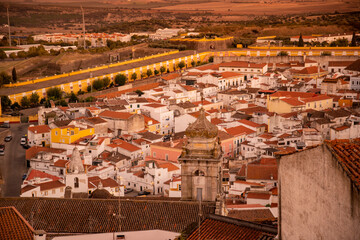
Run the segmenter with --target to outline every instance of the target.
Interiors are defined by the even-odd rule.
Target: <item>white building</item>
[[[50,144],[50,130],[51,130],[48,125],[37,125],[39,126],[30,125],[28,129],[28,144],[31,146],[44,146],[42,147],[49,146]]]

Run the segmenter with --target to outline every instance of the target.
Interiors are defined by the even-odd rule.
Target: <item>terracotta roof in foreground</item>
[[[193,202],[168,201],[163,199],[149,200],[145,198],[139,199],[123,199],[121,202],[121,208],[119,212],[119,206],[118,199],[81,199],[47,198],[0,198],[0,207],[14,206],[24,217],[28,222],[31,218],[33,228],[36,230],[42,230],[53,233],[100,233],[120,231],[120,226],[122,231],[136,231],[157,229],[176,232],[180,232],[193,222],[197,222],[199,215],[199,203]],[[204,216],[214,212],[215,208],[214,203],[202,203],[202,211]]]
[[[203,221],[200,226],[201,227],[200,236],[197,228],[193,231],[187,239],[190,240],[206,239],[219,240],[230,240],[234,239],[245,240],[269,240],[273,239],[277,234],[277,229],[269,226],[254,223],[232,218],[216,215],[211,214],[208,218]]]
[[[228,214],[228,217],[230,217],[242,220],[255,222],[257,221],[261,221],[269,219],[274,218],[273,214],[271,213],[270,209],[251,209],[247,210],[230,210]]]
[[[7,240],[30,240],[34,239],[34,230],[30,225],[16,209],[15,207],[1,207],[0,210],[0,239]]]
[[[325,141],[328,148],[336,158],[348,176],[356,187],[360,190],[360,139],[354,140],[341,140]]]

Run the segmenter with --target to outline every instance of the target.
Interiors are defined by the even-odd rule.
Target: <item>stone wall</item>
[[[338,162],[332,155],[324,144],[315,148],[282,157],[278,160],[279,164],[279,229],[280,239],[286,240],[309,239],[325,239],[330,240],[347,239],[351,240],[360,239],[360,195],[359,191],[352,183]]]
[[[225,39],[223,40],[217,39],[213,41],[208,40],[206,41],[195,41],[198,39],[194,39],[194,41],[188,40],[190,41],[186,41],[178,40],[180,41],[172,40],[171,42],[172,44],[179,45],[185,45],[187,49],[191,50],[204,51],[212,51],[225,50],[232,46],[233,39],[232,38],[230,39]]]

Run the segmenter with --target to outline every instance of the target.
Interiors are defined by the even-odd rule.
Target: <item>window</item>
[[[64,190],[64,188],[60,188],[60,192],[63,192]]]
[[[58,134],[58,132],[56,130],[55,133],[56,137]]]
[[[205,173],[204,172],[200,170],[196,170],[194,174],[196,176],[205,176]]]
[[[165,154],[165,160],[168,161],[168,154]]]
[[[134,184],[134,187],[136,187],[136,184]]]
[[[130,182],[128,182],[128,186],[130,186]]]
[[[45,191],[44,194],[46,197],[48,195],[48,191]]]
[[[181,184],[178,185],[178,190],[181,190]]]
[[[156,157],[156,152],[153,152],[153,157]]]
[[[42,134],[43,139],[45,136],[45,134]]]
[[[74,179],[74,188],[79,188],[79,180],[76,176]]]
[[[52,194],[55,194],[56,192],[56,190],[54,188],[52,191]]]

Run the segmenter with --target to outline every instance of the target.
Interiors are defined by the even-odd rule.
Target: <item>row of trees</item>
[[[9,75],[5,72],[4,71],[0,73],[0,87],[5,84],[8,84],[12,82],[13,83],[17,82],[18,79],[17,74],[15,67],[12,70],[12,74],[11,76]]]

